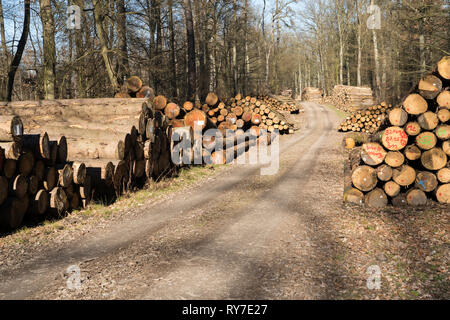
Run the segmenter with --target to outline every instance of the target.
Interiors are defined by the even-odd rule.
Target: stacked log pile
[[[86,175],[86,168],[84,164],[77,162],[67,163],[67,141],[63,135],[57,140],[51,140],[47,133],[37,134],[23,134],[23,125],[19,116],[0,116],[0,208],[0,226],[9,229],[15,229],[21,224],[26,214],[33,216],[41,216],[47,213],[56,216],[60,215],[69,210],[77,209],[88,204],[90,200],[91,179]]]
[[[270,101],[261,100],[256,97],[242,97],[239,93],[236,97],[228,99],[224,102],[220,101],[216,94],[210,92],[206,98],[206,102],[200,109],[207,114],[211,121],[218,129],[225,130],[233,130],[231,131],[241,130],[245,131],[252,128],[256,131],[260,129],[264,129],[270,132],[278,130],[280,134],[290,134],[294,133],[293,125],[286,120],[285,116],[280,113],[276,108],[272,106]]]
[[[318,103],[322,103],[323,97],[323,91],[320,89],[312,87],[308,87],[304,89],[302,93],[302,100],[305,101],[313,102]]]
[[[294,103],[290,103],[279,101],[278,99],[268,96],[261,96],[257,98],[262,101],[266,104],[272,109],[274,109],[280,111],[284,111],[288,112],[292,114],[299,114],[300,110],[299,106]]]
[[[445,57],[438,64],[436,71],[422,78],[418,84],[403,101],[401,105],[391,110],[388,117],[383,125],[384,130],[374,136],[372,140],[361,147],[353,150],[350,155],[350,160],[347,166],[345,200],[349,202],[364,203],[370,206],[378,208],[385,207],[390,201],[394,206],[409,205],[413,206],[426,205],[429,199],[436,199],[439,203],[450,204],[450,127],[449,123],[450,115],[450,57]]]
[[[345,119],[338,127],[338,131],[345,132],[360,132],[373,134],[373,133],[377,132],[381,125],[385,121],[386,117],[392,106],[387,104],[383,102],[379,105],[370,107],[366,109],[357,111],[352,114]]]
[[[274,127],[289,132],[290,128],[286,127],[282,116],[276,111],[265,113],[266,122],[260,112],[268,110],[263,104],[251,98],[237,99],[228,107],[221,103],[215,94],[211,93],[203,106],[196,106],[189,101],[180,106],[171,102],[161,95],[148,99],[97,99],[34,101],[4,103],[0,110],[0,185],[1,227],[13,229],[20,225],[25,214],[42,218],[53,214],[62,215],[72,210],[84,207],[93,199],[109,202],[125,192],[142,187],[150,180],[156,181],[176,171],[180,164],[173,164],[171,156],[177,144],[171,140],[173,133],[188,133],[190,143],[195,144],[194,130],[198,125],[203,133],[209,129],[221,129],[226,140],[216,148],[217,140],[202,138],[203,149],[211,152],[209,157],[201,155],[200,164],[211,163],[221,164],[228,163],[253,146],[263,143],[271,144],[271,135],[261,135],[260,130],[271,119]],[[207,114],[216,108],[224,118],[217,126]],[[188,165],[193,164],[194,148],[182,157],[189,157]],[[244,129],[254,129],[243,140]]]
[[[340,85],[336,85],[334,88],[331,96],[328,96],[323,99],[325,103],[329,103],[333,105],[337,108],[343,111],[348,112],[352,112],[369,107],[374,105],[375,103],[373,95],[371,88],[365,87],[359,87]]]

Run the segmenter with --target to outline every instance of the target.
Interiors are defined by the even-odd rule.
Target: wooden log
[[[23,175],[19,174],[11,179],[10,182],[10,188],[9,192],[13,195],[19,199],[20,199],[24,198],[27,194],[28,190],[28,179]]]
[[[18,169],[19,173],[25,176],[28,176],[32,171],[34,167],[35,159],[33,153],[29,152],[25,152],[19,157],[18,164]]]
[[[450,110],[446,108],[439,109],[437,115],[440,122],[442,123],[446,123],[450,118]]]
[[[436,101],[440,107],[450,108],[450,91],[448,90],[446,90],[441,93],[440,92],[439,96],[438,96]]]
[[[377,168],[377,176],[379,180],[384,181],[388,181],[392,178],[393,172],[392,167],[388,166],[390,165],[383,164]]]
[[[188,126],[195,130],[196,126],[202,131],[205,127],[206,129],[207,122],[207,118],[206,113],[202,111],[197,109],[194,109],[185,115],[184,120],[185,127],[186,126]]]
[[[387,164],[393,168],[399,167],[404,164],[405,160],[405,159],[404,155],[400,152],[396,151],[398,152],[389,151],[391,152],[388,152],[384,160],[386,163]]]
[[[405,156],[408,160],[414,161],[420,159],[422,154],[422,153],[418,147],[414,145],[410,145],[406,147],[404,152]]]
[[[58,185],[62,187],[66,188],[73,183],[73,177],[74,175],[72,167],[70,164],[65,164],[67,165],[62,166],[62,168],[58,170],[58,177],[59,175],[58,181]]]
[[[135,76],[130,76],[126,81],[127,88],[129,92],[134,93],[138,92],[142,87],[143,83],[141,79],[139,77]]]
[[[70,147],[68,153],[69,159],[116,159],[120,160],[125,158],[126,154],[130,151],[132,142],[130,134],[126,134],[124,140],[116,141],[118,140],[109,141],[92,139],[88,138],[67,138]]]
[[[352,182],[355,187],[361,191],[366,192],[373,190],[376,186],[378,181],[377,177],[377,173],[376,170],[371,167],[367,166],[361,166],[354,170],[354,171],[352,175]]]
[[[379,188],[375,188],[375,189],[368,193],[365,197],[365,204],[371,207],[376,208],[383,208],[387,206],[388,202],[388,198],[384,191],[383,190]]]
[[[22,146],[20,142],[7,142],[5,143],[0,143],[0,149],[1,147],[4,151],[4,155],[5,159],[18,160],[20,156],[22,153]]]
[[[23,150],[27,150],[33,152],[35,156],[39,157],[41,159],[50,159],[51,156],[50,141],[47,133],[46,132],[42,134],[29,134],[25,135],[21,138],[21,142]]]
[[[56,158],[57,163],[63,164],[67,161],[68,153],[68,149],[67,140],[65,136],[63,134],[58,141],[57,156],[57,160]]]
[[[56,187],[52,189],[50,193],[49,208],[56,213],[60,215],[64,214],[69,208],[69,201],[65,192],[63,188],[59,187]]]
[[[215,93],[211,92],[209,92],[205,100],[206,104],[207,104],[211,107],[212,107],[216,106],[219,101],[219,99],[217,95]]]
[[[32,210],[34,214],[43,215],[47,211],[49,204],[49,196],[47,191],[43,189],[40,189],[33,198],[32,209]]]
[[[162,95],[159,95],[154,98],[153,105],[156,110],[164,110],[167,104],[167,99],[166,97]]]
[[[421,162],[424,167],[429,170],[436,171],[441,169],[445,167],[447,163],[447,156],[442,149],[438,148],[434,148],[430,150],[423,153],[421,157]]]
[[[87,172],[86,166],[85,163],[76,161],[78,162],[76,162],[72,163],[73,177],[73,182],[76,184],[80,185],[84,184],[86,178]]]
[[[400,193],[402,194],[400,194],[392,199],[392,205],[395,207],[406,207],[408,204],[406,198],[406,194]]]
[[[387,181],[389,182],[386,182],[383,189],[388,196],[393,198],[399,195],[401,190],[401,188],[396,182],[392,181]]]
[[[420,95],[429,100],[434,99],[438,96],[442,89],[443,85],[442,81],[437,77],[433,75],[427,75],[419,81],[418,87]]]
[[[381,145],[377,143],[365,143],[367,144],[363,144],[361,151],[361,159],[368,165],[373,166],[381,164],[384,160],[386,156],[387,153]]]
[[[154,99],[155,95],[154,91],[151,87],[147,86],[143,86],[136,94],[136,98],[141,98]]]
[[[39,181],[36,176],[32,176],[34,175],[28,177],[28,194],[32,196],[33,196],[38,192],[39,186]]]
[[[445,184],[440,186],[439,186],[436,191],[436,197],[438,201],[439,202],[443,204],[450,204],[450,184]]]
[[[0,115],[0,142],[10,142],[15,141],[16,138],[23,136],[24,130],[23,124],[21,118],[15,115]]]
[[[407,165],[402,165],[401,167],[393,169],[393,180],[398,184],[405,187],[411,185],[415,182],[416,176],[416,171],[411,167]]]
[[[439,73],[441,77],[447,80],[450,80],[450,56],[444,56],[438,63],[437,68]]]
[[[11,179],[14,175],[16,171],[17,167],[17,161],[12,159],[6,159],[6,161],[4,163],[3,172],[6,178]]]
[[[180,114],[180,108],[177,104],[173,103],[168,103],[164,110],[165,114],[169,120],[177,118]]]
[[[417,122],[413,121],[408,123],[407,124],[405,128],[406,133],[410,136],[416,136],[420,134],[421,130],[421,126]]]
[[[57,172],[55,168],[53,167],[47,167],[44,172],[43,185],[45,189],[45,190],[50,191],[56,186],[57,180]]]
[[[363,204],[364,200],[364,194],[359,190],[355,188],[347,188],[344,192],[344,202],[348,203],[359,204],[359,205]]]
[[[428,104],[426,100],[421,96],[418,94],[413,93],[408,96],[403,103],[403,105],[406,111],[407,112],[412,115],[419,115],[426,112],[428,109]]]
[[[424,206],[426,205],[428,200],[426,195],[422,190],[416,189],[410,189],[406,194],[406,198],[408,205],[413,206]]]
[[[423,150],[430,150],[434,148],[436,146],[437,142],[437,138],[435,134],[431,132],[424,132],[419,135],[418,135],[416,139],[416,143],[419,148]]]
[[[437,177],[438,181],[445,184],[450,182],[450,168],[441,168],[437,173]]]
[[[92,184],[90,175],[86,175],[86,177],[84,181],[84,183],[79,186],[79,194],[82,200],[83,199],[90,199],[91,197]]]
[[[415,184],[415,188],[419,189],[425,192],[431,192],[435,190],[437,188],[438,184],[438,180],[435,174],[426,171],[422,171],[417,173]]]
[[[382,137],[382,143],[385,148],[391,151],[397,151],[401,150],[405,147],[406,147],[408,141],[408,137],[404,130],[402,128],[398,127],[389,127],[383,132]]]
[[[187,111],[188,112],[193,110],[194,108],[194,104],[190,101],[186,101],[183,105],[183,109]]]
[[[32,174],[37,177],[37,178],[40,183],[43,179],[45,170],[45,163],[41,160],[37,160],[35,163]]]
[[[20,199],[16,198],[9,198],[5,203],[0,209],[0,226],[12,230],[16,229],[20,226],[27,211],[29,205],[29,201],[28,197]]]
[[[5,202],[8,196],[8,181],[5,176],[0,176],[0,206]]]
[[[447,140],[442,143],[442,148],[444,152],[447,156],[450,156],[450,140]]]
[[[437,127],[435,133],[438,139],[439,138],[441,140],[446,140],[450,139],[450,125],[448,125],[444,124]]]
[[[389,120],[392,126],[401,126],[405,125],[408,120],[408,113],[404,110],[401,108],[393,108],[389,113]]]
[[[439,122],[439,120],[436,113],[428,111],[420,115],[417,119],[418,122],[422,129],[427,130],[433,130],[438,126]]]

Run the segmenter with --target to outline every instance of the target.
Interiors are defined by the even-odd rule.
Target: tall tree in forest
[[[119,91],[119,85],[115,74],[114,73],[111,62],[109,56],[110,49],[108,47],[106,36],[104,29],[104,21],[106,16],[105,11],[104,5],[102,0],[93,0],[95,22],[97,33],[99,40],[101,48],[101,53],[108,76],[112,89],[115,93]]]
[[[175,37],[174,25],[173,4],[173,0],[168,0],[168,15],[169,21],[170,43],[170,72],[171,76],[170,77],[171,91],[172,97],[178,97],[177,78],[176,58]]]
[[[9,67],[8,74],[8,81],[6,89],[0,92],[0,100],[4,100],[11,101],[13,92],[14,82],[16,73],[20,64],[25,47],[28,38],[30,25],[30,0],[24,0],[24,18],[22,34],[18,44],[16,52],[12,61]]]
[[[43,53],[44,51],[43,72],[44,98],[50,100],[55,99],[56,63],[55,32],[55,27],[53,14],[50,0],[40,0],[40,14],[43,30]]]
[[[0,92],[6,90],[7,81],[6,72],[8,68],[9,61],[8,60],[8,55],[9,55],[7,46],[6,42],[5,27],[4,19],[3,10],[2,0],[0,0],[0,34],[1,46],[2,58],[0,62],[1,63],[0,84]]]
[[[125,4],[125,0],[116,0],[117,14],[117,29],[118,49],[118,53],[117,66],[116,71],[119,84],[122,85],[124,81],[129,75],[129,61],[128,54],[127,33],[126,10]]]
[[[196,65],[195,42],[194,26],[193,21],[192,11],[191,0],[184,0],[185,25],[188,45],[187,49],[188,53],[187,65],[188,69],[187,94],[187,99],[194,101],[197,95],[197,84]]]

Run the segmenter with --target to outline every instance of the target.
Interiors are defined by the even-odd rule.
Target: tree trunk
[[[43,74],[44,96],[45,100],[51,100],[55,99],[55,92],[56,70],[56,58],[55,35],[55,28],[51,2],[50,0],[40,0],[40,11],[41,19],[43,30],[43,37],[44,63]]]
[[[123,84],[125,80],[129,75],[128,47],[127,40],[127,30],[126,13],[125,0],[118,0],[116,4],[117,8],[117,28],[118,48],[119,56],[117,60],[118,65],[117,72],[118,83]]]
[[[24,0],[24,18],[23,29],[21,37],[18,44],[17,50],[15,54],[12,62],[9,68],[7,89],[6,92],[0,93],[2,96],[0,100],[4,100],[11,101],[13,92],[14,82],[15,76],[21,61],[22,57],[28,37],[29,33],[30,21],[30,0]]]
[[[111,86],[114,93],[119,92],[119,85],[117,81],[116,75],[114,73],[111,62],[109,56],[109,51],[103,23],[105,19],[105,14],[103,4],[101,0],[93,0],[94,10],[95,22],[97,33],[99,40],[101,49],[101,53]]]
[[[170,80],[172,93],[172,97],[178,97],[177,78],[176,60],[175,35],[173,17],[173,0],[168,0],[169,20],[170,43],[170,51],[171,55],[170,68],[171,75]]]
[[[187,100],[194,101],[197,94],[197,85],[196,64],[195,41],[194,28],[192,12],[191,0],[184,0],[184,7],[186,30],[188,46],[188,61],[187,68],[188,66]]]

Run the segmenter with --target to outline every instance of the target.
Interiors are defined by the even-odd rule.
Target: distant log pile
[[[299,114],[300,110],[299,106],[294,103],[281,102],[275,98],[267,96],[259,96],[258,99],[262,101],[268,105],[271,109],[274,109],[280,111],[284,111],[288,112],[292,114]]]
[[[276,129],[281,134],[290,134],[294,133],[293,125],[287,122],[286,118],[277,109],[278,104],[274,107],[271,99],[264,97],[260,99],[251,96],[243,97],[239,94],[235,97],[221,102],[215,93],[209,93],[206,99],[206,103],[200,108],[207,114],[211,121],[219,130],[233,130],[231,131],[253,129],[257,131],[263,129],[273,133]]]
[[[350,116],[349,116],[338,126],[338,131],[345,132],[360,132],[373,134],[373,133],[377,132],[381,125],[384,121],[386,119],[387,115],[391,108],[392,107],[383,102],[379,105],[370,107],[364,110],[360,110],[355,112]]]
[[[415,206],[426,205],[429,199],[434,199],[441,203],[450,204],[450,127],[449,123],[450,115],[450,57],[445,57],[439,63],[435,71],[421,79],[419,83],[403,101],[401,105],[391,110],[388,117],[383,125],[385,129],[359,148],[353,149],[350,154],[350,160],[346,167],[346,187],[344,197],[346,202],[363,203],[378,208],[386,206],[389,202],[396,206],[408,205]]]
[[[341,85],[336,85],[333,90],[332,95],[324,98],[324,102],[334,105],[337,108],[343,111],[348,112],[352,112],[369,107],[374,105],[375,103],[372,90],[367,87],[357,87]]]
[[[322,103],[323,95],[323,91],[320,89],[312,87],[308,87],[304,89],[302,93],[302,100],[305,101],[313,102],[318,103]]]

